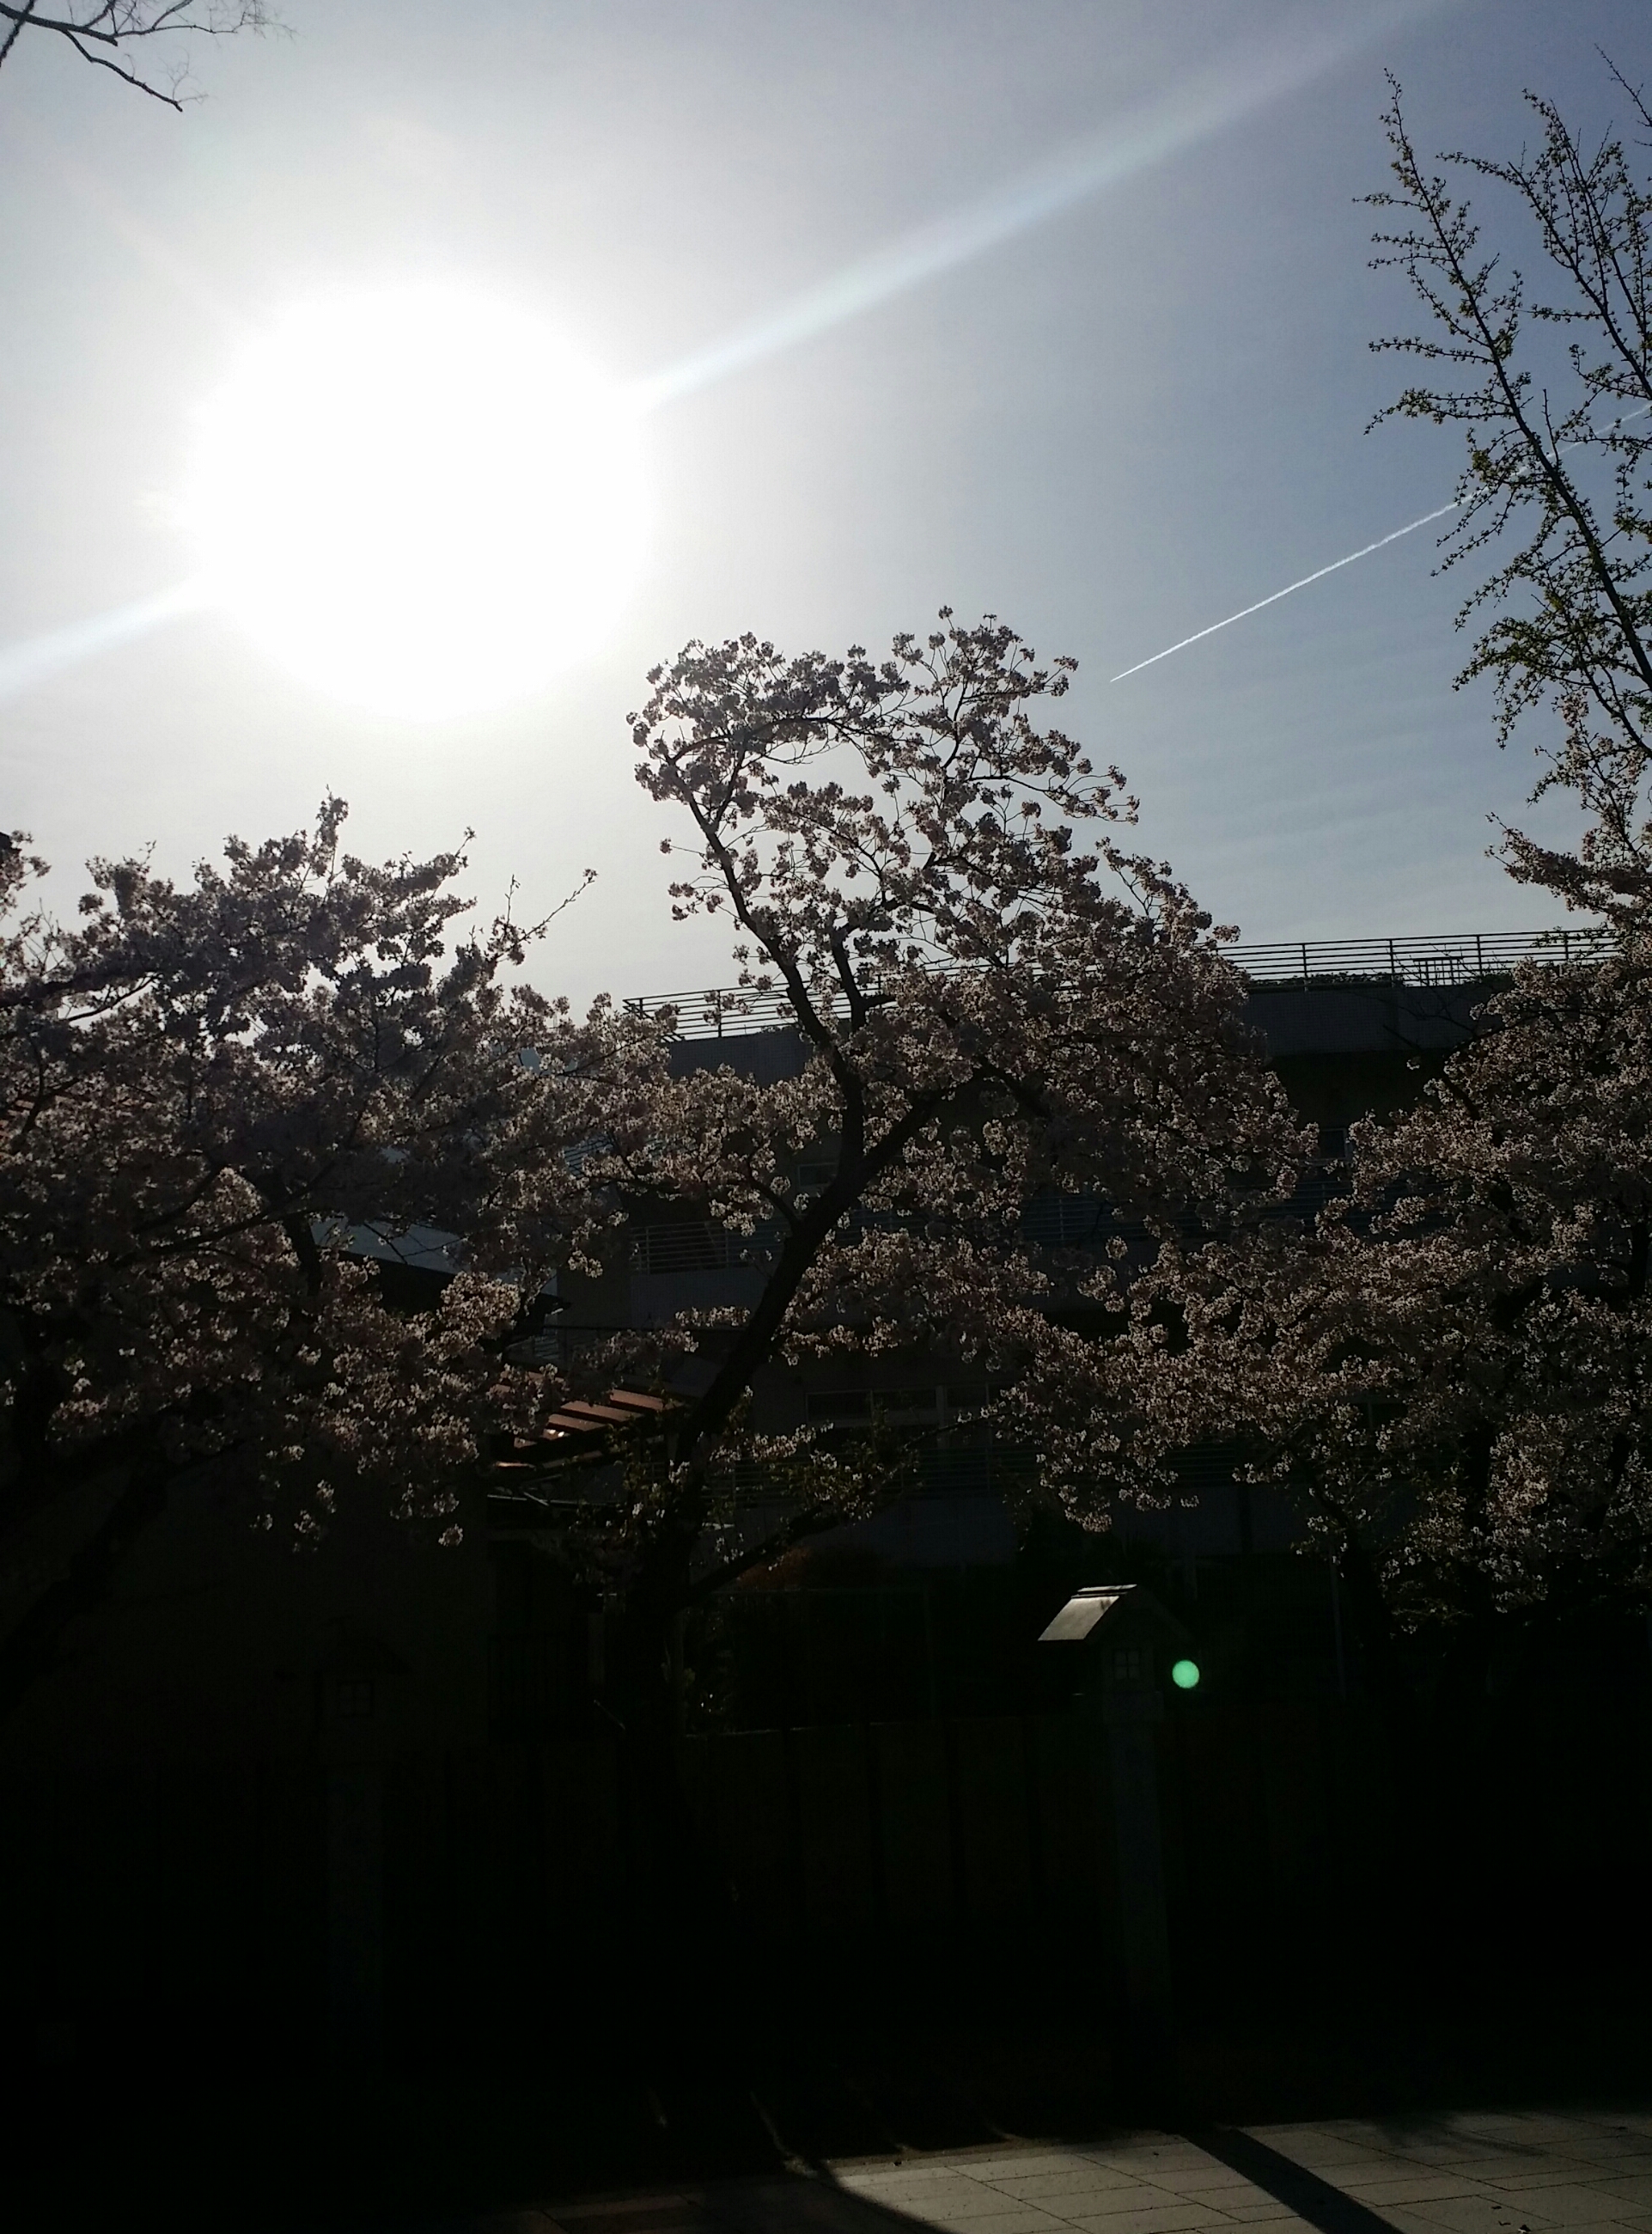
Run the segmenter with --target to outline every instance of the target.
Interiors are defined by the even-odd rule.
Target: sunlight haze
[[[349,843],[374,857],[434,850],[474,827],[470,886],[491,915],[514,876],[531,910],[599,873],[533,969],[555,990],[654,993],[728,980],[720,927],[671,924],[660,839],[682,832],[636,787],[626,715],[684,642],[754,631],[789,650],[883,645],[937,610],[994,613],[1081,669],[1063,720],[1142,795],[1144,839],[1249,940],[1525,927],[1537,904],[1485,858],[1489,815],[1520,813],[1535,735],[1498,753],[1487,693],[1455,693],[1457,578],[1433,578],[1435,526],[1394,536],[1450,500],[1459,452],[1448,432],[1366,424],[1401,382],[1367,342],[1414,323],[1401,282],[1368,267],[1388,68],[1426,147],[1513,149],[1531,134],[1522,88],[1540,86],[1591,132],[1621,117],[1596,46],[1636,74],[1645,10],[1623,0],[1453,0],[1382,9],[1366,0],[286,0],[287,36],[224,42],[196,55],[203,100],[179,117],[51,49],[22,46],[0,80],[0,167],[10,214],[0,258],[13,317],[1,337],[0,824],[28,827],[70,884],[84,856],[153,847],[165,866],[304,823],[330,788],[350,800]]]
[[[327,696],[418,722],[437,721],[528,696],[559,670],[598,653],[643,558],[644,506],[634,414],[542,323],[510,306],[448,287],[361,293],[291,307],[248,346],[200,412],[182,506],[206,588],[258,647]]]

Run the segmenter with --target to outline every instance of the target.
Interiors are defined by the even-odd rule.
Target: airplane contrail
[[[1120,682],[1255,613],[1277,601],[1375,552],[1460,507],[1461,500],[1453,500],[1427,514],[1325,565],[1220,620],[1200,630],[1113,676],[1109,681]]]
[[[1223,619],[1190,635],[1109,678],[1110,682],[1120,682],[1255,613],[1289,595],[1370,554],[1461,507],[1464,499],[1458,498],[1348,554],[1275,591]],[[1604,438],[1626,422],[1652,414],[1652,403],[1645,403],[1622,414],[1592,433]],[[1564,453],[1584,447],[1584,438],[1577,438],[1559,446]]]

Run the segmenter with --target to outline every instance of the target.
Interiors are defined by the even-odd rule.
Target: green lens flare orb
[[[1199,1685],[1201,1672],[1198,1663],[1190,1659],[1183,1658],[1174,1662],[1171,1670],[1172,1680],[1179,1689],[1190,1690]]]

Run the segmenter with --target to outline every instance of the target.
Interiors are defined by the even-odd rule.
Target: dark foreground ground
[[[781,2176],[713,2184],[697,2192],[556,2203],[549,2212],[519,2214],[513,2224],[568,2234],[1642,2234],[1652,2221],[1652,2115],[1626,2107],[1395,2113],[1376,2118],[1116,2131],[1082,2143],[1021,2143],[834,2163]]]
[[[215,2066],[212,2041],[151,2048],[128,2037],[99,2060],[78,2052],[54,2068],[19,2067],[7,2083],[1,2223],[27,2230],[77,2226],[311,2230],[558,2224],[569,2234],[715,2234],[755,2215],[766,2234],[787,2226],[858,2234],[922,2224],[968,2234],[1054,2234],[1059,2222],[1039,2205],[978,2179],[955,2192],[945,2160],[962,2152],[1119,2149],[1122,2134],[1149,2125],[1196,2149],[1194,2177],[1258,2187],[1237,2223],[1303,2222],[1330,2234],[1528,2234],[1611,2224],[1652,2231],[1652,2054],[1643,1996],[1628,1977],[1536,1995],[1512,1952],[1497,1988],[1448,2010],[1401,1994],[1398,2007],[1354,2009],[1329,1987],[1311,2015],[1271,2020],[1237,2008],[1185,2038],[1172,2079],[1146,2077],[1123,2028],[1095,2008],[1078,1958],[1069,1980],[1028,1979],[1028,2006],[970,2009],[967,1987],[945,2010],[838,2009],[815,2024],[794,2004],[809,1989],[780,1975],[736,2022],[621,1988],[601,2022],[548,2007],[532,2037],[506,2056],[487,2040],[454,2041],[440,2070],[390,2070],[299,2051],[257,2072]],[[1496,2187],[1440,2198],[1446,2216],[1408,2220],[1403,2197],[1343,2211],[1312,2185],[1283,2200],[1268,2157],[1240,2162],[1222,2132],[1361,2119],[1464,2163],[1509,2152],[1451,2123],[1499,2114],[1526,2119],[1512,2162],[1554,2190],[1556,2208],[1501,2211]],[[1214,2206],[1150,2196],[1133,2211],[1065,2220],[1087,2234],[1179,2234],[1231,2217]],[[1540,2117],[1583,2115],[1601,2158],[1637,2162],[1587,2178],[1546,2159]],[[861,2176],[926,2166],[940,2177],[940,2205]],[[1083,2158],[1051,2176],[1107,2185],[1120,2168]],[[1607,2195],[1619,2172],[1645,2190]]]

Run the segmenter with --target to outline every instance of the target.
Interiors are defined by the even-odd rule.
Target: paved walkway
[[[842,2166],[838,2177],[848,2192],[951,2234],[1191,2234],[1191,2230],[1242,2224],[1260,2234],[1297,2234],[1304,2223],[1327,2234],[1378,2234],[1383,2225],[1404,2234],[1547,2234],[1548,2229],[1617,2226],[1652,2230],[1652,2116],[1569,2116],[1512,2113],[1387,2123],[1352,2120],[1200,2133],[1197,2138],[1148,2134],[1094,2147],[1024,2149],[909,2164]]]
[[[1617,2228],[1652,2234],[1652,2113],[1516,2113],[1213,2129],[1185,2134],[1139,2133],[1089,2145],[1020,2145],[837,2163],[787,2176],[723,2183],[675,2192],[556,2204],[476,2224],[489,2234],[1194,2234],[1194,2230],[1240,2226],[1257,2234],[1520,2234]]]

